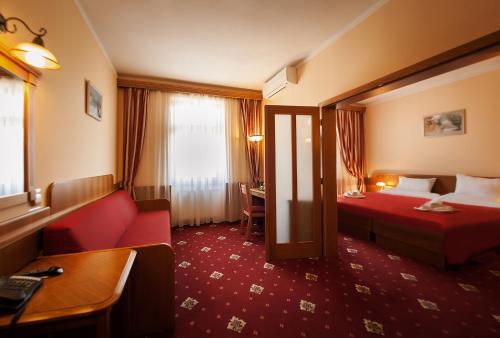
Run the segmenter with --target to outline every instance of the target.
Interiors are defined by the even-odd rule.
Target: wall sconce
[[[0,13],[0,33],[17,33],[17,26],[13,23],[10,29],[8,25],[9,22],[16,21],[22,23],[30,33],[32,33],[35,37],[32,42],[24,42],[18,44],[10,50],[11,55],[20,60],[32,66],[43,69],[51,69],[55,70],[61,67],[56,58],[48,49],[44,47],[44,43],[42,37],[47,34],[47,30],[43,27],[39,29],[39,33],[34,32],[23,20],[17,17],[12,17],[6,18]]]
[[[386,183],[382,181],[380,181],[376,183],[376,186],[380,188],[380,190],[384,190],[386,186]]]
[[[252,135],[248,136],[248,141],[253,142],[259,142],[263,140],[264,138],[264,136],[259,134],[254,134],[256,135]]]

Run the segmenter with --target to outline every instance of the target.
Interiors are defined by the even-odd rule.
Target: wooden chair
[[[251,229],[253,225],[253,221],[257,218],[265,218],[265,207],[263,206],[253,205],[251,196],[248,190],[248,185],[246,184],[239,183],[239,187],[241,204],[241,219],[240,228],[242,235],[244,232],[245,222],[245,218],[247,218],[246,233],[246,241],[250,240],[251,233]]]

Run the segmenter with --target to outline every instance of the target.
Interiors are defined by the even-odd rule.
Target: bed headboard
[[[113,175],[109,174],[109,175],[96,176],[51,183],[48,189],[48,203],[51,209],[51,213],[56,213],[60,211],[77,205],[95,200],[111,193],[117,189],[117,187],[114,183]]]
[[[417,174],[410,174],[401,172],[399,173],[391,172],[375,171],[367,180],[367,187],[368,191],[376,191],[380,189],[374,184],[380,181],[384,182],[389,186],[396,186],[399,180],[399,176],[403,176],[411,178],[437,178],[436,183],[431,191],[442,195],[449,193],[454,192],[456,183],[456,176],[437,175]]]

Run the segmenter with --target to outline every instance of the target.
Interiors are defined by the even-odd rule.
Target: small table
[[[111,336],[110,320],[111,308],[120,299],[135,259],[136,251],[131,249],[114,249],[109,250],[40,257],[25,267],[22,271],[28,271],[53,266],[60,266],[65,270],[62,275],[45,279],[42,286],[29,301],[25,310],[16,325],[16,336],[28,336],[36,334],[57,332],[92,325],[96,326],[96,338],[107,338]],[[12,315],[1,315],[0,320],[0,333],[9,327]]]

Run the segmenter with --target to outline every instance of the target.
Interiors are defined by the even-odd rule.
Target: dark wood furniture
[[[113,336],[130,337],[129,316],[130,312],[128,294],[122,294],[126,287],[127,281],[136,257],[136,251],[129,249],[116,249],[110,250],[41,257],[21,270],[26,271],[52,266],[60,266],[65,270],[62,275],[45,279],[43,284],[28,303],[26,309],[16,324],[15,333],[17,337],[28,337],[43,334],[51,334],[91,326],[95,327],[95,337],[102,338],[111,337],[111,310],[121,297],[123,302],[122,315],[126,316],[118,319],[125,325],[120,325],[119,332],[113,332]],[[0,332],[8,330],[12,315],[1,315],[0,320]]]
[[[240,229],[241,233],[245,233],[245,239],[248,241],[251,237],[251,229],[256,219],[261,219],[265,218],[265,210],[263,206],[254,205],[252,201],[251,189],[249,189],[247,184],[238,183],[239,187],[241,207],[241,216]],[[247,223],[245,228],[245,217]]]
[[[132,312],[132,337],[138,337],[156,335],[164,335],[173,331],[175,310],[174,297],[174,253],[170,244],[162,243],[156,243],[147,245],[135,246],[130,248],[137,251],[135,272],[132,278],[132,297],[131,301],[133,305]],[[53,212],[60,213],[86,205],[91,201],[101,198],[115,191],[117,187],[113,182],[113,175],[91,177],[52,183],[49,187],[49,203]],[[164,199],[144,200],[135,202],[140,211],[170,210],[169,200]],[[77,206],[69,206],[73,203]]]

